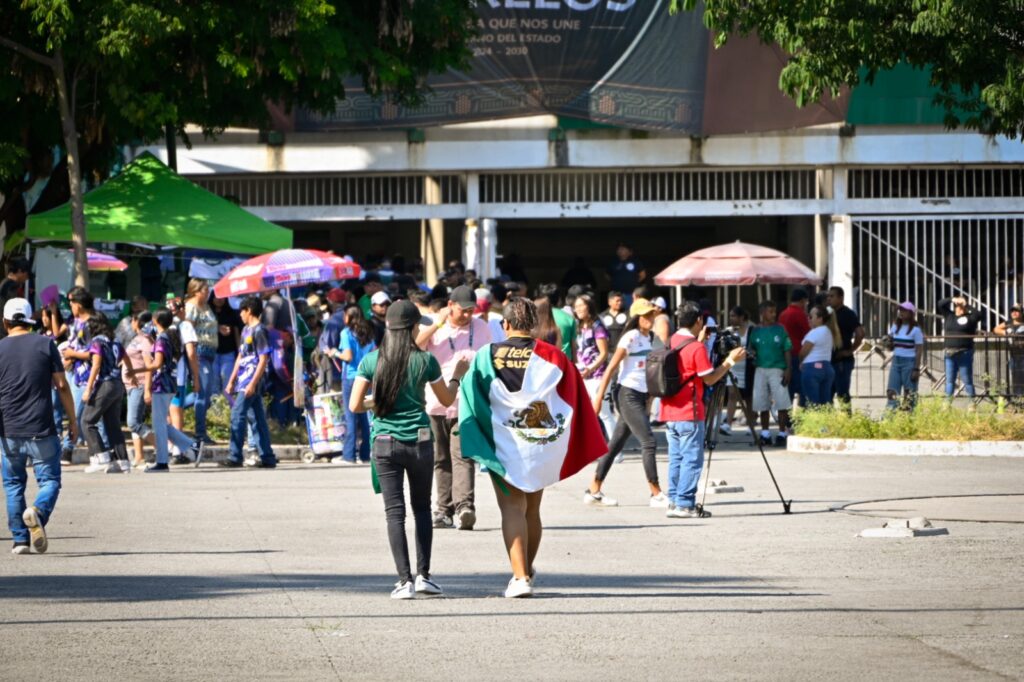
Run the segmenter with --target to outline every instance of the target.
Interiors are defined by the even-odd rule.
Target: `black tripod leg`
[[[710,471],[713,453],[717,446],[718,431],[722,408],[725,402],[726,386],[724,382],[713,387],[711,397],[706,407],[705,430],[705,448],[708,452],[707,463],[704,475],[705,479],[700,503],[695,505],[698,512],[702,517],[704,513],[704,508],[710,476]]]
[[[792,500],[786,500],[783,495],[772,470],[768,461],[760,440],[757,436],[754,424],[748,424],[752,436],[759,450],[760,454],[783,506],[784,514],[791,514],[791,508]],[[751,413],[752,409],[746,398],[741,394],[740,398],[745,410]]]

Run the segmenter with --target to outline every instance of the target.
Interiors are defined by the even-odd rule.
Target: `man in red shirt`
[[[807,291],[799,287],[792,292],[790,305],[778,315],[778,322],[782,324],[790,338],[794,350],[801,349],[804,338],[810,330],[809,319],[807,310],[809,299]],[[791,362],[791,376],[788,385],[790,400],[800,391],[801,385],[800,364],[799,353],[793,352]]]
[[[678,355],[680,376],[685,383],[680,391],[672,396],[662,398],[660,420],[667,423],[669,462],[668,498],[671,504],[665,516],[672,518],[699,518],[703,514],[696,507],[696,492],[702,469],[705,437],[705,411],[703,399],[705,385],[713,385],[722,379],[735,364],[745,356],[745,350],[741,347],[733,350],[718,368],[711,365],[702,337],[704,324],[700,305],[687,301],[679,308],[677,314],[677,333],[670,338],[671,348],[686,345]],[[706,510],[702,516],[711,516]]]

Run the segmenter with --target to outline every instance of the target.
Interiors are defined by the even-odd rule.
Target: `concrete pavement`
[[[771,462],[794,513],[785,517],[760,458],[748,447],[733,444],[716,452],[712,475],[746,487],[742,494],[708,497],[714,518],[675,522],[649,506],[640,463],[634,457],[613,468],[605,487],[623,506],[596,510],[580,503],[589,471],[548,490],[543,507],[546,531],[538,562],[538,597],[515,601],[499,597],[509,575],[493,493],[486,478],[478,477],[478,529],[435,532],[433,573],[449,594],[443,599],[394,602],[387,596],[395,580],[380,499],[370,489],[368,467],[286,464],[274,471],[230,471],[185,467],[164,475],[85,475],[78,466],[67,470],[46,556],[0,556],[0,663],[4,680],[69,679],[588,679],[1024,679],[1024,585],[1021,581],[1024,528],[1020,523],[944,522],[950,536],[907,540],[867,540],[854,535],[881,520],[828,511],[849,502],[918,496],[1024,492],[1024,460],[816,456],[769,451]],[[927,502],[946,519],[997,515],[981,497]],[[862,507],[887,516],[885,503]]]

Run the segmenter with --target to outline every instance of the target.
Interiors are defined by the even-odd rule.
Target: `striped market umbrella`
[[[128,268],[128,264],[113,256],[90,250],[87,252],[88,270],[97,272],[123,271]]]
[[[359,278],[361,267],[351,260],[334,254],[312,249],[284,249],[252,258],[235,267],[214,286],[214,294],[221,298],[226,298],[272,290],[286,289],[307,284],[338,280]]]

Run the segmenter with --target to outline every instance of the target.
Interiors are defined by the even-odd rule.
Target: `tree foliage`
[[[792,56],[780,75],[780,88],[800,106],[820,100],[824,95],[861,82],[862,77],[870,83],[879,71],[890,69],[902,61],[930,71],[932,85],[937,88],[936,103],[944,109],[946,125],[1013,137],[1024,134],[1024,5],[1018,0],[719,0],[704,0],[704,22],[714,33],[716,46],[723,45],[731,34],[757,34],[763,42],[776,43]],[[694,10],[698,0],[672,0],[671,11]]]
[[[77,180],[83,172],[101,176],[109,169],[121,144],[158,139],[169,125],[183,135],[186,124],[196,124],[208,135],[231,125],[265,126],[269,124],[268,102],[288,109],[298,106],[326,113],[344,96],[343,77],[359,74],[370,91],[415,101],[427,73],[463,64],[473,14],[471,0],[249,0],[242,2],[159,0],[0,0],[0,96],[0,179],[17,182],[36,158],[60,143],[67,152],[74,218]]]

